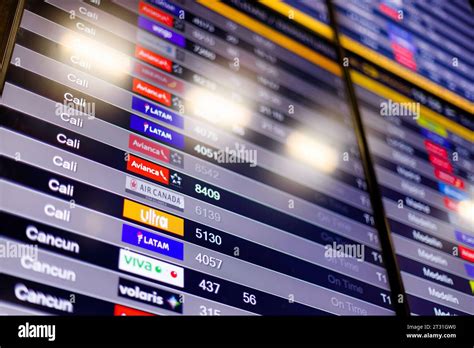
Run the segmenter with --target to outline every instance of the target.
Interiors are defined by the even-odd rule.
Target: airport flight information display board
[[[325,5],[320,1],[310,10],[321,22],[313,29],[264,4],[248,1],[94,0],[80,1],[50,0],[26,2],[1,100],[1,242],[3,252],[18,253],[2,260],[0,303],[1,314],[122,315],[394,315],[392,297],[351,118]]]
[[[474,174],[473,119],[474,103],[474,53],[473,40],[474,17],[467,1],[367,1],[335,1],[341,43],[350,58],[351,76],[354,83],[360,111],[374,165],[410,311],[414,315],[474,315],[474,217],[473,192]]]

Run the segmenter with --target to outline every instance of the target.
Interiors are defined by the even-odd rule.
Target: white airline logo
[[[156,201],[157,200],[166,204],[172,206],[176,207],[180,209],[184,209],[184,197],[169,190],[164,189],[161,187],[136,178],[132,178],[127,176],[126,179],[126,189],[131,191],[136,192],[150,198]]]
[[[184,287],[184,269],[180,267],[146,256],[127,250],[121,248],[119,256],[119,269],[143,276],[149,278],[180,287]]]

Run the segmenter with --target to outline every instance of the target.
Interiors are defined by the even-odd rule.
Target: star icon
[[[170,297],[167,301],[168,303],[172,308],[173,309],[174,309],[180,305],[182,304],[174,297],[176,296],[174,296]]]
[[[181,186],[182,178],[176,173],[175,173],[170,176],[171,182],[173,184],[179,186]]]

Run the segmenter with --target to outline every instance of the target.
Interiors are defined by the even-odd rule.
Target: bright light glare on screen
[[[87,60],[103,72],[116,75],[123,74],[129,72],[131,68],[131,61],[127,56],[117,51],[95,41],[76,35],[67,35],[63,38],[62,42],[73,54],[77,54],[82,58]]]
[[[460,216],[470,222],[474,224],[474,201],[470,201],[466,200],[464,201],[460,201],[458,204],[458,211]]]
[[[326,144],[318,141],[305,134],[298,132],[294,132],[287,138],[287,145],[290,154],[301,161],[321,171],[329,173],[336,169],[338,162],[338,158],[337,151]]]
[[[227,98],[225,98],[214,93],[209,92],[197,88],[190,92],[190,99],[192,106],[192,111],[195,115],[203,118],[214,124],[222,126],[229,126],[236,125],[245,126],[248,122],[250,118],[250,114],[249,111],[240,105]]]

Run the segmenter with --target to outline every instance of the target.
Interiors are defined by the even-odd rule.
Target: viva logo
[[[120,249],[119,262],[119,269],[153,279],[176,286],[183,287],[184,285],[184,268],[159,260],[124,249]]]
[[[150,262],[143,260],[139,259],[129,255],[125,255],[124,258],[127,265],[132,265],[130,266],[141,268],[139,269],[144,269],[147,271],[151,272],[153,271],[157,273],[161,273],[162,271],[161,267],[157,265],[153,267],[153,266]],[[176,273],[175,275],[174,279],[175,277],[176,279]]]

